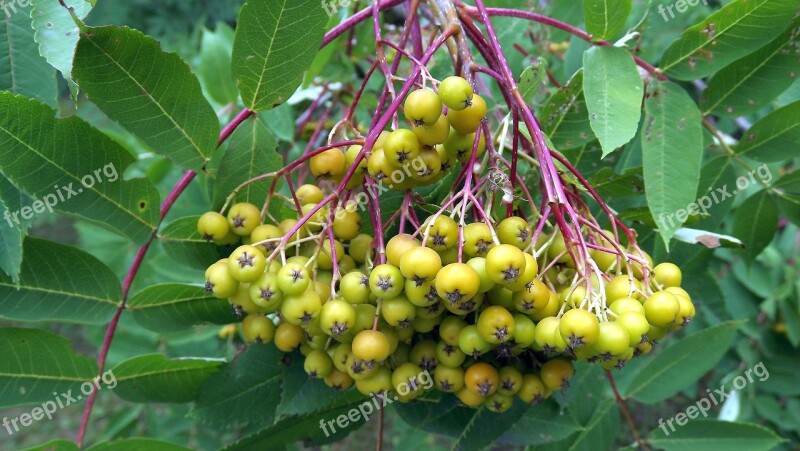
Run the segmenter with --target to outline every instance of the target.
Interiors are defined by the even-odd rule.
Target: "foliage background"
[[[670,260],[682,265],[688,289],[701,305],[697,320],[685,333],[664,342],[667,349],[681,345],[681,337],[717,326],[699,337],[684,339],[685,359],[670,374],[678,377],[687,369],[698,368],[703,375],[677,387],[658,379],[630,401],[640,431],[668,449],[677,449],[667,441],[658,441],[657,420],[684,410],[702,396],[706,388],[718,388],[760,361],[770,372],[769,380],[750,384],[713,413],[722,419],[765,426],[787,440],[776,447],[795,450],[800,444],[800,386],[796,383],[800,362],[800,279],[797,266],[800,181],[794,172],[800,152],[796,133],[793,146],[782,159],[768,163],[775,181],[784,180],[778,221],[760,221],[749,204],[760,187],[756,186],[719,206],[692,227],[765,242],[763,253],[724,248],[713,251],[673,240],[669,253],[639,209],[647,204],[642,194],[641,145],[635,140],[621,151],[599,160],[600,149],[594,142],[562,152],[587,173],[615,209],[638,221],[644,249],[652,249],[655,260]],[[100,392],[86,443],[148,436],[197,449],[217,449],[279,420],[273,445],[302,448],[287,424],[298,424],[319,443],[326,442],[316,429],[320,418],[332,418],[337,406],[353,404],[352,397],[318,396],[315,384],[292,387],[290,382],[299,378],[297,365],[281,365],[275,349],[250,349],[241,358],[254,368],[265,362],[276,363],[248,381],[260,391],[259,404],[130,402],[111,392]],[[576,384],[555,402],[514,414],[522,421],[514,424],[454,409],[452,398],[440,406],[415,405],[387,411],[387,444],[400,449],[423,446],[435,449],[455,446],[478,447],[504,434],[505,443],[541,443],[547,430],[558,449],[626,446],[633,440],[621,421],[605,380],[599,371],[580,367]],[[138,0],[114,2],[100,0],[86,21],[91,25],[110,24],[128,25],[158,39],[164,49],[178,52],[201,80],[206,96],[224,120],[230,113],[231,80],[219,74],[219,63],[227,60],[238,10],[243,0]],[[108,369],[136,356],[157,353],[170,358],[193,356],[214,359],[230,359],[239,344],[217,338],[219,326],[205,325],[169,334],[150,331],[127,312],[122,318],[107,364]],[[138,247],[125,237],[88,222],[60,214],[37,216],[28,235],[76,246],[98,258],[122,280]],[[137,160],[126,169],[125,178],[146,177],[154,183],[163,199],[184,170],[159,155],[80,96],[74,110],[66,81],[58,77],[58,99],[62,116],[78,115],[122,144]],[[533,61],[512,49],[514,42],[533,50],[535,45],[570,43],[545,54],[557,79],[564,81],[581,66],[586,44],[561,32],[509,19],[496,19],[501,41],[516,75]],[[644,60],[655,62],[680,33],[727,2],[708,2],[664,23],[657,11],[658,2],[635,1],[627,25],[643,32],[635,48]],[[201,281],[204,262],[177,265],[168,239],[161,239],[148,255],[131,291],[135,294],[157,283]],[[360,42],[349,59],[343,56],[341,40],[333,50],[318,53],[310,72],[322,80],[353,80],[365,57],[374,54],[369,27],[358,27]],[[50,439],[73,439],[83,408],[77,405],[58,412],[54,421],[41,421],[2,442],[3,450],[40,445]],[[68,338],[77,355],[96,356],[106,326],[3,320],[2,303],[8,300],[0,294],[0,327],[38,327]],[[306,146],[304,141],[293,142],[293,122],[315,94],[308,90],[280,108],[259,114],[290,159]],[[214,171],[189,187],[164,222],[203,213],[211,207]],[[496,1],[486,3],[540,10],[580,27],[584,24],[580,1]],[[745,116],[753,124],[773,110],[800,101],[799,80]],[[707,444],[720,446],[727,435],[738,440],[727,447],[775,444],[762,430],[742,428]],[[329,446],[333,449],[350,449],[374,441],[377,420],[373,419],[338,443]],[[653,360],[639,359],[617,374],[624,395]],[[743,173],[740,166],[729,164],[718,179],[702,179],[698,195]],[[706,132],[706,161],[724,153]],[[731,117],[721,117],[718,125],[736,137],[742,137]],[[450,72],[445,58],[434,60],[431,73],[439,77]],[[7,407],[0,401],[0,415],[14,417],[31,407]],[[541,107],[547,102],[551,90],[539,88],[531,101]],[[361,115],[368,119],[376,99],[367,95]],[[724,334],[729,321],[742,321],[738,334]],[[699,99],[699,91],[688,82],[683,86]],[[16,16],[5,21],[8,26],[25,19]],[[702,435],[715,427],[705,424],[706,431],[685,431]],[[274,379],[283,385],[263,383]]]

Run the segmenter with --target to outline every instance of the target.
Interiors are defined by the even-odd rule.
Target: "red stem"
[[[108,326],[97,362],[99,374],[102,374],[111,344],[122,312],[126,306],[129,290],[141,266],[145,256],[157,234],[158,229],[171,208],[196,175],[194,171],[187,171],[166,198],[160,209],[160,220],[147,242],[141,246],[124,279],[120,304]],[[353,28],[371,15],[374,4],[370,6],[352,16],[325,34],[320,47],[325,46],[342,34]],[[231,136],[238,126],[255,113],[245,108],[229,123],[221,130],[217,145],[220,145]],[[76,440],[78,447],[82,447],[91,413],[96,396],[96,390],[89,395],[82,417]],[[379,9],[383,10],[398,4],[404,0],[385,0],[379,2]]]
[[[111,321],[107,327],[97,362],[99,375],[102,375],[113,338],[121,315],[126,306],[128,295],[132,284],[140,268],[145,256],[157,234],[158,227],[172,206],[196,175],[195,171],[187,171],[178,183],[168,195],[161,207],[161,217],[158,225],[154,230],[150,237],[139,249],[123,281],[122,288],[121,301]],[[82,417],[76,442],[81,449],[97,392],[93,390],[89,396]]]
[[[126,307],[129,292],[135,278],[152,243],[157,236],[157,232],[168,212],[197,174],[190,170],[185,173],[166,197],[160,208],[160,220],[149,238],[139,249],[123,281],[121,295],[121,301],[107,328],[97,361],[99,376],[103,373],[108,354],[122,313]],[[76,441],[77,446],[81,449],[96,397],[97,391],[93,390],[88,397],[81,421]],[[254,113],[250,109],[244,109],[239,113],[221,130],[218,142],[219,146],[231,136],[238,126]]]
[[[593,40],[592,35],[577,27],[550,17],[528,11],[505,8],[486,8],[486,13],[490,16],[498,16],[522,18],[560,29],[578,37],[583,40],[595,45],[604,46],[612,46],[610,42],[603,40]],[[663,81],[668,79],[656,67],[636,56],[632,57],[638,65],[646,70],[652,75]],[[476,8],[467,6],[459,1],[458,4],[471,16],[475,18],[480,18],[480,10]]]
[[[321,47],[324,47],[343,34],[368,18],[372,15],[374,5],[371,5],[353,15],[327,32],[322,41]],[[406,0],[384,0],[380,2],[379,10],[384,10],[401,3]]]

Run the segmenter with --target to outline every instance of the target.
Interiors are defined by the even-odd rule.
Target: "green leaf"
[[[19,210],[30,202],[30,199],[13,186],[9,180],[0,174],[0,211],[3,211],[5,221],[8,223],[8,227],[0,222],[0,249],[4,249],[0,254],[0,270],[11,277],[13,283],[18,283],[23,254],[23,242],[28,232],[29,221],[22,218],[19,224],[5,216],[6,211],[10,213]]]
[[[618,198],[629,197],[639,197],[644,190],[644,183],[642,177],[642,170],[640,167],[626,170],[623,174],[616,174],[613,169],[607,167],[603,167],[594,174],[589,180],[590,183],[602,197],[614,197]]]
[[[797,149],[800,144],[800,99],[772,112],[754,124],[744,135],[734,149],[737,154],[746,156],[762,162],[776,162],[794,158],[797,154]]]
[[[177,284],[160,284],[148,287],[134,295],[128,302],[128,309],[137,323],[150,330],[161,332],[170,332],[184,330],[200,324],[217,324],[221,325],[239,322],[227,300],[220,300],[208,295],[202,287]]]
[[[671,237],[685,221],[680,212],[695,200],[701,172],[703,141],[700,113],[695,103],[681,87],[672,83],[655,83],[645,103],[644,129],[642,138],[643,170],[647,202],[654,217],[659,225],[659,232],[667,248]]]
[[[666,424],[654,430],[647,441],[654,447],[668,451],[705,451],[709,449],[724,449],[728,451],[767,451],[773,449],[786,440],[782,438],[770,429],[754,424],[703,419],[694,419],[677,426],[674,431]],[[663,431],[667,430],[668,434]]]
[[[293,110],[291,105],[284,104],[276,108],[262,112],[258,115],[267,125],[274,135],[274,136],[283,141],[290,142],[294,142],[295,128],[295,119]]]
[[[160,232],[158,238],[164,248],[165,253],[169,255],[172,259],[189,267],[205,270],[210,265],[222,258],[219,249],[215,244],[204,239],[197,230],[198,215],[180,218],[165,226]]]
[[[252,110],[261,111],[273,108],[285,102],[302,82],[303,76],[317,53],[325,31],[328,17],[318,0],[249,0],[242,8],[238,20],[233,48],[233,74],[245,105]]]
[[[562,440],[581,430],[582,426],[574,419],[561,410],[554,401],[547,401],[530,407],[518,421],[514,423],[508,431],[503,435],[502,442],[511,445],[539,445]]]
[[[80,385],[94,378],[97,374],[97,367],[94,361],[90,358],[76,354],[69,346],[69,341],[65,338],[40,329],[0,328],[0,353],[3,357],[0,361],[0,407],[4,408],[20,405],[29,405],[55,400],[54,392],[70,394],[77,400],[81,400]]]
[[[585,145],[595,139],[589,119],[589,115],[583,93],[583,71],[580,70],[564,85],[550,97],[541,111],[542,125],[546,134],[557,149],[562,150],[570,149]],[[579,163],[575,160],[571,160],[575,164]]]
[[[644,92],[642,81],[635,63],[630,53],[621,48],[597,46],[590,49],[584,53],[584,73],[583,86],[591,127],[601,144],[604,157],[632,139],[636,134],[641,115],[641,105]]]
[[[151,235],[159,218],[158,194],[154,186],[146,179],[123,180],[122,173],[135,159],[111,139],[75,116],[61,120],[55,119],[53,110],[42,103],[0,91],[0,170],[13,184],[41,201],[24,207],[20,214],[25,219],[50,211],[44,203],[56,210],[98,223],[143,244]]]
[[[632,0],[583,0],[583,11],[586,24],[587,30],[592,36],[592,40],[603,40],[612,38],[617,35],[623,30],[632,7]]]
[[[125,401],[140,402],[178,403],[190,402],[196,399],[200,388],[207,379],[217,371],[223,362],[218,360],[188,359],[175,359],[169,360],[159,354],[153,354],[134,357],[118,364],[111,370],[117,382],[114,393]]]
[[[774,39],[785,30],[793,19],[798,7],[795,0],[735,0],[683,32],[680,38],[671,44],[662,57],[659,67],[670,77],[681,80],[693,80],[702,78],[726,66],[732,62],[760,48]]]
[[[707,315],[709,313],[719,321],[730,320],[731,316],[727,310],[724,297],[718,282],[708,271],[685,279],[682,285],[687,291],[691,293],[693,303],[696,305],[700,312],[698,316],[702,316],[706,323],[710,324],[714,324]]]
[[[800,171],[795,171],[784,176],[776,182],[772,187],[773,191],[778,195],[774,198],[784,216],[796,225],[800,225]]]
[[[227,364],[205,382],[191,415],[201,422],[216,427],[227,427],[235,425],[263,425],[270,424],[275,420],[276,401],[280,397],[282,381],[281,359],[283,354],[272,345],[251,345],[233,361]]]
[[[309,416],[289,417],[273,424],[264,423],[266,427],[254,433],[241,438],[224,449],[227,451],[246,450],[265,450],[280,449],[290,444],[301,441],[316,440],[331,441],[343,438],[349,433],[371,420],[377,421],[375,408],[365,421],[359,408],[360,406],[367,412],[367,405],[373,405],[373,401],[369,400],[343,406],[339,406],[326,409]],[[344,428],[338,427],[336,419],[345,416],[344,422],[350,423]],[[358,414],[358,422],[350,422],[348,414],[354,411]],[[325,422],[325,427],[320,426]]]
[[[56,439],[43,444],[38,446],[27,448],[23,451],[79,451],[78,446],[74,442],[64,439]]]
[[[582,428],[578,434],[562,442],[559,442],[559,449],[563,449],[571,451],[593,451],[599,449],[610,449],[612,445],[618,437],[620,429],[620,421],[618,408],[614,399],[606,399],[599,403],[589,420]]]
[[[220,166],[215,182],[212,209],[218,209],[222,207],[226,199],[240,184],[257,176],[279,170],[283,167],[283,158],[276,152],[277,144],[275,138],[268,128],[260,118],[254,116],[250,118],[238,128],[230,138],[230,142]],[[236,198],[236,202],[249,202],[260,207],[264,203],[268,194],[272,179],[268,179],[254,183],[248,185],[239,192]]]
[[[745,257],[748,262],[752,262],[766,247],[772,240],[777,229],[778,219],[778,207],[768,191],[762,190],[744,201],[738,208],[734,215],[733,234],[741,239],[746,244]]]
[[[187,451],[190,449],[170,442],[148,438],[126,438],[107,442],[99,443],[87,448],[87,451],[138,451],[147,450],[170,451]]]
[[[350,404],[368,401],[365,396],[356,390],[340,391],[334,391],[319,379],[308,377],[303,367],[303,359],[293,359],[292,364],[283,368],[283,376],[284,385],[280,402],[277,407],[276,415],[280,418],[302,415],[314,415],[320,411]]]
[[[533,101],[537,91],[544,83],[547,78],[547,74],[548,64],[546,59],[538,57],[521,73],[518,87],[523,98],[527,103],[531,103]]]
[[[767,105],[794,83],[798,75],[797,70],[800,63],[800,49],[794,37],[800,30],[795,26],[767,45],[747,56],[738,60],[716,73],[709,82],[708,87],[704,92],[700,103],[705,115],[713,114],[737,117],[755,112]]]
[[[73,59],[75,54],[75,50],[80,36],[78,27],[67,9],[62,6],[58,0],[32,0],[32,8],[31,15],[33,28],[35,32],[34,38],[39,47],[39,54],[46,59],[49,64],[59,71],[68,82],[74,98],[77,97],[78,90],[77,85],[72,78]],[[67,0],[63,2],[71,9],[79,19],[84,19],[89,13],[93,6],[90,2],[83,0]]]
[[[39,56],[39,50],[34,39],[34,31],[31,26],[31,21],[28,10],[23,8],[15,2],[6,2],[8,6],[8,12],[0,12],[0,60],[0,89],[40,100],[53,108],[57,107],[57,92],[56,71],[49,65],[45,59]]]
[[[693,334],[676,341],[638,367],[636,376],[622,390],[626,397],[631,397],[645,404],[653,404],[668,398],[684,388],[700,379],[705,373],[713,368],[729,349],[742,322],[728,321]]]
[[[204,28],[202,38],[202,45],[200,55],[200,63],[197,69],[197,74],[205,91],[216,102],[222,105],[236,103],[239,95],[232,73],[231,62],[234,34],[234,30],[224,23],[218,23],[215,32]]]
[[[472,410],[467,422],[462,423],[463,429],[453,445],[452,450],[481,450],[491,446],[515,423],[530,409],[536,409],[536,406],[531,406],[516,399],[511,408],[499,415],[490,411],[484,406]]]
[[[602,391],[598,391],[600,387],[604,387],[608,383],[601,367],[581,362],[576,362],[575,375],[570,381],[569,390],[564,393],[568,413],[578,426],[578,431],[565,439],[557,442],[549,442],[542,446],[535,448],[559,450],[565,449],[576,450],[583,450],[610,449],[613,443],[620,433],[620,421],[618,409],[614,400],[602,395]]]
[[[87,29],[81,32],[75,56],[73,74],[83,91],[104,113],[140,138],[156,152],[168,157],[176,163],[200,172],[216,148],[220,127],[215,113],[203,96],[198,80],[177,54],[164,52],[156,40],[138,31],[125,27],[106,26]]]
[[[439,434],[456,437],[462,433],[464,427],[476,413],[474,409],[467,408],[460,404],[455,396],[437,392],[426,395],[423,402],[400,404],[394,406],[395,410],[406,423],[415,428]]]
[[[0,317],[21,321],[58,321],[88,324],[105,324],[110,320],[117,308],[121,295],[121,289],[119,281],[112,271],[93,256],[75,248],[52,242],[29,237],[25,241],[19,284],[15,284],[10,277],[0,274]]]
[[[705,162],[702,168],[696,198],[700,215],[709,215],[698,223],[697,227],[709,230],[716,230],[725,218],[727,213],[733,206],[732,198],[727,196],[728,187],[734,187],[737,175],[733,167],[733,160],[727,155],[719,155]]]
[[[561,152],[581,173],[590,174],[600,170],[606,165],[601,160],[602,150],[598,142],[594,140],[572,149],[566,149]],[[588,119],[584,121],[589,136],[594,136],[589,128],[588,123]],[[619,171],[624,172],[625,168]],[[587,116],[584,113],[584,118]]]
[[[764,366],[768,369],[769,377],[763,381],[759,380],[759,390],[778,395],[797,398],[800,394],[800,385],[797,384],[797,369],[800,364],[800,355],[796,352],[796,348],[792,348],[786,340],[779,350],[782,352],[767,357],[763,359]]]

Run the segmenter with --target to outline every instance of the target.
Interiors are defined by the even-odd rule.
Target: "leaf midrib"
[[[216,366],[209,365],[203,366],[190,366],[179,368],[171,368],[161,371],[153,370],[128,376],[116,376],[117,382],[122,381],[134,380],[138,378],[150,377],[153,376],[168,375],[185,372],[195,372],[199,370],[205,370],[217,368],[221,365],[217,364]]]
[[[62,295],[66,296],[82,298],[88,300],[92,300],[100,302],[108,303],[117,307],[118,303],[116,301],[109,298],[104,298],[78,293],[72,293],[60,290],[48,289],[41,287],[19,284],[21,285],[17,285],[1,282],[0,283],[0,287],[9,287],[15,289],[19,288],[20,290],[24,289],[33,292],[42,292],[50,294]]]
[[[731,24],[714,35],[714,39],[707,40],[699,46],[691,51],[685,54],[671,64],[661,67],[661,72],[666,72],[677,65],[685,61],[700,50],[705,48],[713,43],[721,36],[728,32],[733,26],[737,25],[746,18],[748,18],[766,4],[769,3],[769,0],[762,0],[760,4],[756,6],[751,10],[734,21]],[[707,23],[711,16],[697,25],[699,26]],[[715,14],[720,14],[722,10],[718,10]],[[685,31],[694,30],[694,26]]]
[[[150,91],[143,86],[136,78],[121,65],[107,52],[95,42],[92,38],[93,35],[89,33],[82,33],[82,36],[85,36],[89,42],[123,72],[152,102],[173,125],[191,144],[202,160],[206,162],[207,158],[198,144],[174,119],[152,95]]]
[[[187,303],[197,301],[202,301],[209,300],[214,301],[218,299],[210,297],[192,297],[190,298],[182,298],[176,299],[166,302],[155,304],[140,304],[134,305],[128,304],[128,310],[131,311],[139,310],[140,311],[145,310],[151,308],[159,308],[165,306],[178,304],[183,303]]]
[[[80,184],[81,182],[81,178],[67,171],[64,167],[60,166],[33,147],[26,142],[22,141],[19,137],[11,132],[11,131],[0,125],[0,131],[4,132],[22,145],[43,159],[50,164],[59,169],[65,174],[71,177]],[[94,188],[94,186],[88,189],[117,207],[139,222],[145,225],[151,231],[155,228],[145,220],[115,201],[115,200],[107,196],[102,192]],[[108,224],[104,224],[109,227],[116,228]],[[58,121],[56,118],[54,121]]]
[[[789,127],[781,129],[778,133],[769,133],[769,137],[760,141],[752,141],[759,145],[755,145],[746,142],[750,145],[743,150],[737,153],[740,155],[745,155],[753,150],[764,146],[772,141],[780,138],[794,129],[800,126],[800,122],[792,122]],[[800,111],[800,100],[798,100],[796,108]],[[775,110],[771,115],[780,110]]]
[[[583,96],[583,88],[582,82],[574,97],[574,102],[572,99],[573,96],[567,99],[567,103],[565,105],[569,106],[565,110],[565,114],[559,116],[558,120],[550,130],[551,137],[555,135],[558,131],[561,126],[564,122],[568,114],[570,109],[579,103],[579,97]],[[584,103],[586,102],[584,98]]]
[[[595,427],[595,425],[605,418],[611,408],[615,404],[609,400],[605,403],[596,409],[593,415],[591,421],[587,425],[582,428],[582,430],[574,442],[570,446],[569,450],[573,450],[577,449],[576,445],[585,439],[586,435]],[[601,411],[600,407],[606,407]],[[598,416],[598,411],[600,413]]]
[[[263,82],[268,64],[280,25],[286,6],[288,0],[283,0],[283,3],[276,21],[273,33],[270,39],[270,43],[266,53],[255,91],[252,96],[251,107],[256,108],[257,103],[261,90],[263,86]]]
[[[752,76],[771,61],[791,42],[791,40],[778,47],[775,51],[770,54],[754,67],[754,69],[740,78],[736,79],[733,87],[720,97],[717,102],[710,106],[703,112],[703,116],[707,116],[718,106],[727,99]]]
[[[89,376],[86,378],[81,378],[61,377],[57,376],[40,374],[28,373],[25,374],[0,372],[0,377],[8,377],[14,379],[34,378],[38,379],[47,380],[57,380],[73,382],[84,382],[91,379],[93,376]]]
[[[465,425],[463,430],[454,444],[453,449],[458,449],[457,447],[462,441],[466,436],[472,428],[473,425],[476,420],[486,409],[485,405],[481,405],[474,413],[467,424]]]

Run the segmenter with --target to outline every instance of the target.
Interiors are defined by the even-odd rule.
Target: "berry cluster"
[[[606,271],[575,285],[576,269],[559,232],[535,235],[529,222],[514,215],[494,224],[474,222],[461,226],[447,215],[434,215],[423,222],[414,235],[399,233],[385,245],[385,263],[374,262],[373,237],[360,232],[359,214],[345,207],[326,224],[327,211],[298,229],[283,250],[292,256],[279,263],[274,257],[284,236],[296,229],[295,218],[276,225],[262,224],[260,210],[251,204],[234,204],[227,217],[211,212],[201,217],[198,227],[201,234],[222,244],[231,243],[231,233],[246,243],[206,271],[206,289],[244,312],[243,335],[247,342],[271,342],[287,353],[299,348],[305,356],[305,370],[313,377],[323,378],[329,386],[344,390],[354,384],[364,394],[391,392],[401,384],[412,388],[397,396],[402,400],[414,399],[425,391],[416,379],[424,370],[432,374],[437,390],[454,393],[467,406],[486,404],[490,410],[500,412],[510,408],[515,394],[525,402],[540,400],[566,386],[573,372],[572,359],[594,361],[607,368],[620,367],[636,355],[649,352],[654,341],[664,336],[668,330],[688,324],[695,312],[688,294],[680,288],[681,272],[674,264],[663,263],[653,268],[646,253],[643,265],[620,265],[616,254],[594,251],[593,258]],[[322,190],[309,184],[296,190],[303,212],[323,198]],[[608,240],[608,235],[592,237],[597,244]],[[329,228],[334,235],[333,245],[325,238]]]
[[[486,150],[485,137],[477,132],[486,114],[486,103],[479,95],[475,94],[467,81],[459,77],[450,77],[441,82],[438,94],[432,90],[424,88],[411,92],[406,99],[404,106],[405,115],[411,127],[381,132],[368,158],[358,159],[363,147],[359,145],[351,145],[345,151],[337,147],[325,149],[309,159],[311,174],[319,180],[330,180],[341,182],[351,167],[356,167],[344,187],[351,189],[361,186],[367,174],[377,182],[390,181],[391,189],[402,191],[435,183],[459,163],[467,163],[471,156],[474,144],[478,140],[477,156],[481,156]],[[447,106],[449,114],[443,115],[443,106]]]
[[[283,352],[302,351],[306,373],[337,389],[355,388],[366,395],[393,393],[402,401],[414,400],[427,390],[419,380],[424,371],[432,375],[437,390],[454,393],[465,405],[501,412],[511,407],[515,395],[529,404],[567,386],[577,359],[595,362],[608,369],[619,368],[635,356],[648,353],[655,342],[671,330],[687,325],[696,312],[688,294],[681,287],[681,270],[669,262],[653,266],[652,259],[635,244],[635,234],[612,216],[612,230],[602,230],[581,201],[571,212],[571,226],[548,206],[540,213],[526,187],[524,201],[514,208],[516,197],[509,182],[498,183],[490,176],[478,177],[479,170],[497,161],[506,162],[488,139],[485,102],[462,77],[449,77],[438,84],[438,91],[421,87],[406,96],[403,110],[410,127],[370,133],[370,139],[326,146],[307,154],[305,160],[317,184],[303,184],[284,198],[294,206],[297,217],[264,224],[270,198],[261,209],[249,203],[234,203],[225,215],[211,211],[199,218],[198,233],[222,246],[241,243],[228,257],[210,266],[206,273],[206,291],[228,301],[245,317],[242,326],[243,338],[250,343],[272,342]],[[446,203],[422,222],[412,199],[413,188],[434,183],[459,164],[461,169]],[[367,206],[350,196],[388,178],[392,189],[406,192],[404,204],[385,225],[375,208],[381,206],[376,192]],[[507,206],[504,219],[493,220],[491,212],[495,188],[504,190],[500,205]],[[359,208],[369,210],[372,230],[364,228]],[[627,234],[628,245],[621,244],[619,227]],[[399,216],[398,229],[388,229]]]

